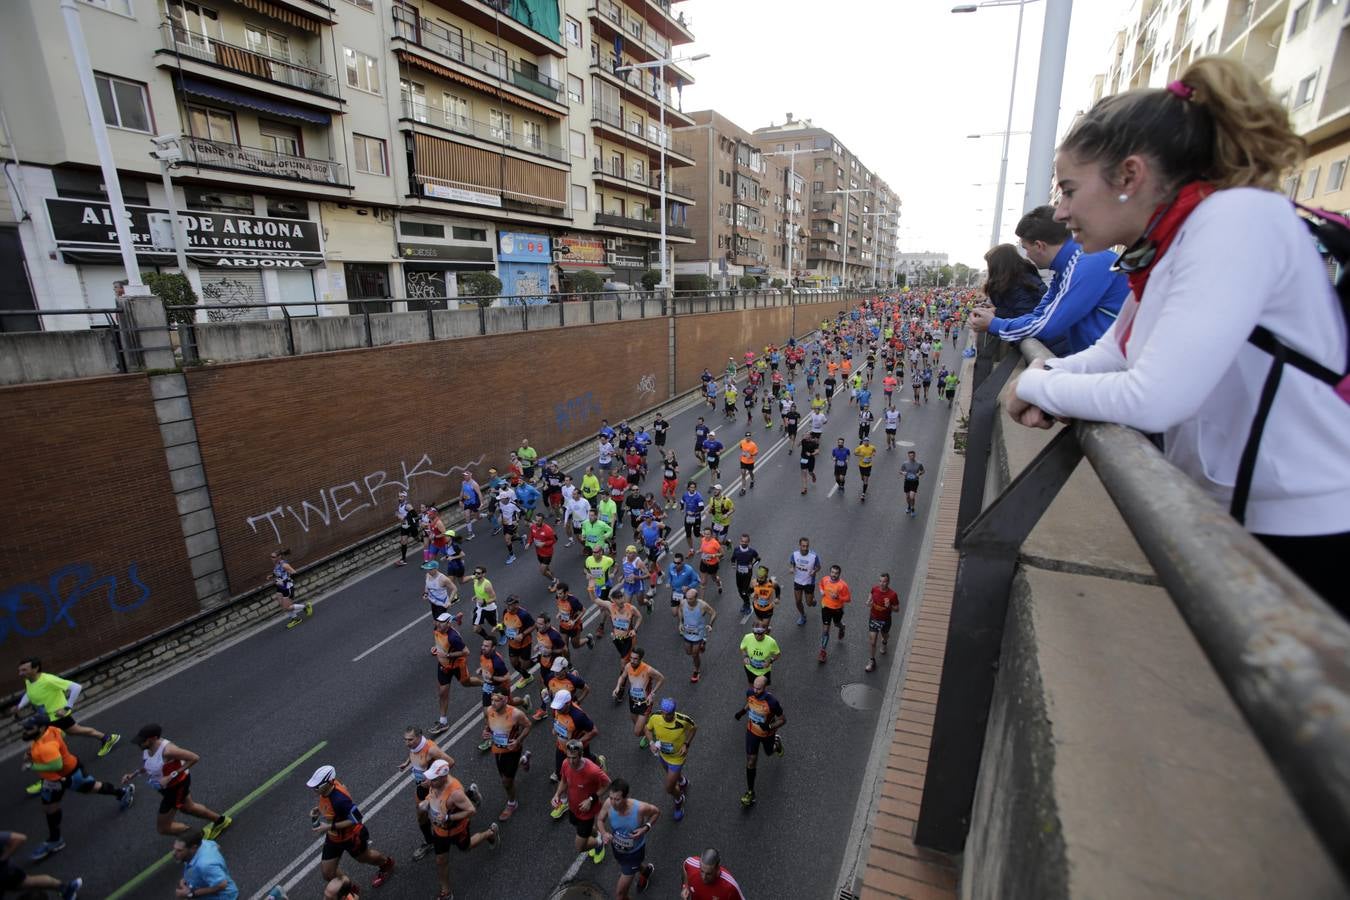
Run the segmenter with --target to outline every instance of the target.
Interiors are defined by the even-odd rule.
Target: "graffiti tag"
[[[642,397],[649,395],[655,395],[656,391],[656,379],[654,373],[649,373],[641,377],[637,385],[636,392]]]
[[[561,403],[555,404],[555,418],[556,426],[559,431],[564,431],[573,426],[583,426],[590,420],[599,418],[601,414],[601,406],[595,399],[592,392],[588,391],[583,394],[569,399]]]
[[[86,563],[73,563],[50,573],[45,585],[35,582],[13,585],[0,594],[0,645],[13,633],[21,637],[36,638],[47,634],[60,623],[73,630],[77,627],[74,612],[77,605],[87,597],[102,595],[109,609],[117,613],[128,613],[149,601],[151,590],[139,577],[137,564],[128,565],[126,578],[136,591],[134,596],[124,592],[119,599],[118,587],[119,577],[111,574],[96,577],[93,566]]]

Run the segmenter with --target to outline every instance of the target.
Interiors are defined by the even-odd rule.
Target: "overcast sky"
[[[1006,122],[1017,17],[1017,6],[983,9],[973,14],[951,14],[954,0],[686,0],[677,6],[690,20],[697,42],[679,49],[683,55],[707,51],[711,58],[686,64],[697,83],[684,90],[683,109],[714,108],[749,130],[784,121],[787,112],[829,129],[897,192],[903,204],[900,240],[901,251],[946,251],[957,261],[979,266],[990,239],[1002,138],[967,139],[969,133],[1002,132]],[[1059,121],[1060,133],[1089,101],[1091,77],[1104,68],[1111,37],[1124,18],[1130,0],[1075,0]],[[1012,131],[1030,130],[1045,2],[1029,2],[1026,8]],[[1027,137],[1012,137],[1010,155],[1002,239],[1010,241],[1022,204],[1026,168]]]

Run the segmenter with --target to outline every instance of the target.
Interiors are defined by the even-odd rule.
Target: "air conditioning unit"
[[[610,238],[605,240],[605,249],[611,251],[616,251],[619,247],[619,243],[617,239]]]
[[[555,248],[552,252],[552,258],[554,262],[561,262],[566,260],[568,254],[565,253],[561,250]]]

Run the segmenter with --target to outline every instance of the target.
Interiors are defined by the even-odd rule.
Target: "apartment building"
[[[735,287],[747,275],[762,284],[788,283],[790,266],[801,274],[805,265],[804,177],[793,171],[788,156],[762,152],[754,134],[712,110],[690,112],[693,125],[675,130],[675,146],[696,163],[692,168],[678,171],[673,178],[681,194],[693,198],[697,206],[690,221],[693,243],[676,248],[676,287],[692,285],[696,276],[706,276],[719,288]]]
[[[187,232],[187,275],[205,302],[276,301],[324,306],[354,302],[374,311],[413,308],[456,295],[457,278],[472,271],[494,271],[508,295],[542,294],[568,286],[569,274],[588,268],[617,281],[632,281],[656,264],[658,160],[664,147],[671,165],[691,165],[670,148],[669,124],[688,121],[669,108],[665,133],[658,126],[663,108],[691,76],[669,66],[659,88],[650,72],[613,73],[617,66],[660,59],[693,36],[667,0],[476,0],[151,0],[79,0],[78,9],[142,270],[177,271],[159,164],[148,155],[154,135],[179,135],[182,159],[172,170],[174,192]],[[108,203],[59,5],[47,0],[13,0],[0,10],[0,104],[7,129],[0,136],[8,177],[0,208],[0,302],[11,308],[108,308],[123,273]],[[667,205],[672,242],[687,240],[685,202]],[[43,327],[83,327],[94,318],[64,317]]]
[[[896,271],[905,275],[908,281],[914,281],[916,277],[924,273],[935,272],[948,265],[949,254],[927,251],[920,252],[904,252],[896,254]]]
[[[1288,174],[1284,189],[1292,199],[1340,212],[1350,211],[1350,187],[1345,180],[1350,154],[1350,5],[1343,0],[1134,0],[1108,51],[1109,68],[1093,80],[1093,99],[1138,87],[1162,87],[1179,76],[1193,59],[1206,55],[1222,55],[1243,61],[1261,77],[1270,90],[1289,110],[1291,122],[1309,144],[1309,157],[1300,170]]]
[[[789,112],[785,122],[756,129],[753,134],[762,152],[782,153],[791,150],[799,151],[796,168],[806,182],[808,234],[805,258],[799,265],[798,281],[818,286],[894,283],[900,203],[896,193],[828,130],[814,125],[810,119],[796,121]]]

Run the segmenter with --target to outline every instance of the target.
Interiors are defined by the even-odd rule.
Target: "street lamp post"
[[[660,89],[658,94],[660,123],[659,162],[660,229],[659,248],[661,279],[659,287],[664,291],[669,289],[671,281],[668,271],[667,236],[667,180],[665,152],[668,135],[665,128],[665,111],[667,87],[664,78],[664,67],[678,62],[696,61],[706,58],[711,54],[702,53],[689,57],[672,57],[645,63],[625,65],[614,68],[615,74],[632,70],[655,69]]]
[[[788,155],[790,162],[789,177],[787,187],[788,195],[786,204],[792,203],[792,191],[795,184],[795,158],[798,153],[811,154],[825,152],[822,148],[814,148],[806,150],[795,148],[790,150],[778,151],[762,154],[766,156],[779,156]],[[788,239],[787,265],[788,283],[789,287],[794,286],[793,250],[795,239],[795,234],[785,235]],[[785,205],[785,209],[788,213],[789,226],[792,221],[790,205]]]
[[[847,269],[849,198],[852,193],[873,193],[873,188],[845,188],[824,192],[831,194],[844,194],[844,204],[842,220],[843,242],[843,251],[841,255],[841,289],[847,289]]]

